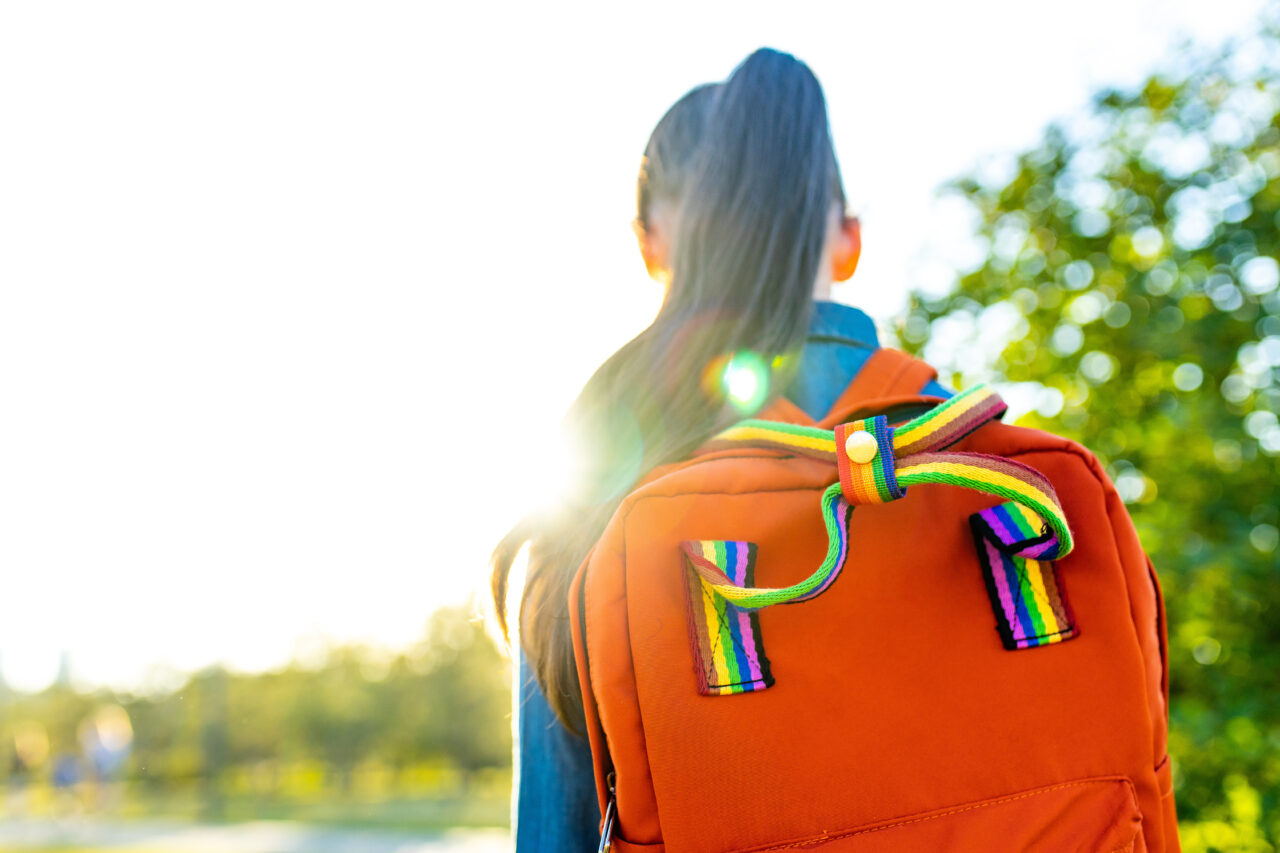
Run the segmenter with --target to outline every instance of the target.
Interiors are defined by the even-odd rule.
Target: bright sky
[[[0,590],[0,672],[26,690],[48,684],[65,652],[77,681],[130,687],[158,678],[152,667],[187,670],[220,661],[243,670],[271,667],[327,638],[403,646],[417,637],[431,609],[485,590],[489,547],[537,494],[560,415],[597,364],[650,320],[659,293],[644,274],[629,229],[639,155],[655,121],[691,85],[722,78],[757,45],[776,46],[807,60],[824,83],[850,200],[863,219],[865,251],[858,275],[836,294],[890,326],[910,284],[930,275],[921,258],[963,250],[963,222],[931,199],[939,182],[1034,142],[1047,121],[1074,113],[1098,84],[1138,82],[1184,33],[1210,44],[1251,27],[1257,0],[1082,0],[1068,7],[1010,0],[904,3],[608,3],[238,2],[70,3],[35,0],[0,5]]]

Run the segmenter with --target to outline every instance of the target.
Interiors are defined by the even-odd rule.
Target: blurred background
[[[488,552],[498,535],[557,484],[557,420],[596,365],[649,322],[659,302],[630,235],[640,151],[664,109],[696,83],[721,79],[756,46],[777,46],[807,61],[823,81],[851,205],[864,224],[860,271],[834,294],[874,316],[884,341],[925,353],[954,387],[993,380],[1019,420],[1082,440],[1107,463],[1165,585],[1169,622],[1174,776],[1187,851],[1266,851],[1280,846],[1280,492],[1280,14],[1258,0],[919,4],[593,4],[9,2],[0,9],[0,850],[504,850],[510,809],[511,668],[486,598]]]

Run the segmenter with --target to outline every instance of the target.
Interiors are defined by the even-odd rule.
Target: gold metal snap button
[[[878,445],[874,435],[864,430],[849,433],[845,442],[845,452],[851,461],[858,464],[865,464],[871,461],[878,451]]]

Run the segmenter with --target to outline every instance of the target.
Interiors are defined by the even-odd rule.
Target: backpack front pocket
[[[1097,777],[1026,790],[995,798],[956,805],[815,836],[744,849],[735,853],[819,850],[823,853],[899,853],[903,851],[1039,851],[1043,853],[1134,853],[1147,850],[1141,835],[1141,814],[1132,783],[1125,777]]]

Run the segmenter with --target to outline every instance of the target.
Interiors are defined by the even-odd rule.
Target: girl
[[[816,419],[825,413],[878,344],[873,322],[859,310],[828,301],[832,283],[852,275],[861,249],[858,219],[848,216],[821,87],[807,66],[787,54],[761,48],[745,60],[724,83],[695,88],[672,107],[656,127],[645,150],[638,191],[637,237],[648,271],[668,285],[665,299],[652,325],[607,360],[590,379],[565,418],[582,463],[564,503],[543,515],[525,518],[498,544],[493,556],[493,589],[499,615],[504,613],[510,567],[519,548],[529,543],[528,576],[521,600],[516,833],[518,850],[594,850],[599,838],[599,815],[586,742],[580,738],[583,711],[567,623],[566,599],[569,580],[632,485],[650,469],[681,458],[726,426],[755,412],[782,393]],[[728,394],[724,375],[734,353],[752,353],[749,387]],[[945,397],[949,392],[931,381],[921,392]]]

